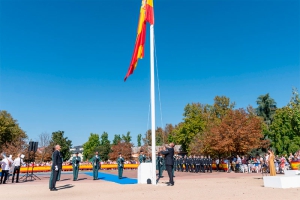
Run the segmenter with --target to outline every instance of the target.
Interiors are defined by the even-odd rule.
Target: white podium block
[[[264,183],[264,187],[279,188],[300,188],[300,175],[295,175],[291,176],[264,176],[263,179]]]
[[[284,175],[287,176],[292,176],[300,174],[300,170],[284,170]]]
[[[138,184],[145,184],[147,183],[147,179],[153,180],[152,179],[152,163],[141,163],[138,168]]]

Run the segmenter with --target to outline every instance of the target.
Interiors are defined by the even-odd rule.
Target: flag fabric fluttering
[[[129,68],[127,73],[124,79],[124,81],[132,74],[136,67],[138,62],[138,59],[142,59],[144,56],[144,47],[146,36],[146,28],[147,22],[152,25],[154,24],[154,17],[153,4],[153,0],[142,0],[142,4],[141,6],[139,20],[138,24],[137,35],[133,53]]]

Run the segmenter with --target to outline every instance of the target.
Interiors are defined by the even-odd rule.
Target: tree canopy
[[[4,110],[1,110],[0,113],[0,151],[9,151],[10,154],[14,154],[14,155],[23,150],[26,148],[26,142],[27,136],[25,132],[20,127],[18,123],[11,115],[11,114]]]
[[[84,148],[83,153],[84,159],[91,159],[93,157],[96,147],[99,147],[100,145],[100,140],[99,135],[94,133],[90,133],[90,135],[87,142],[83,144],[83,150]]]
[[[64,137],[64,131],[57,131],[52,133],[51,144],[52,148],[53,147],[58,144],[59,145],[61,146],[61,150],[60,151],[63,157],[64,162],[65,161],[69,160],[71,156],[71,152],[70,150],[72,146],[72,141],[67,138],[69,137]]]

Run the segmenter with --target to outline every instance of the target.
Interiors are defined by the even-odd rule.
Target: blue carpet
[[[99,180],[109,181],[112,182],[120,184],[137,184],[137,179],[135,179],[124,177],[121,179],[119,179],[117,175],[110,174],[106,173],[103,173],[99,172],[98,175]],[[93,172],[88,172],[84,174],[87,174],[85,175],[93,176]]]

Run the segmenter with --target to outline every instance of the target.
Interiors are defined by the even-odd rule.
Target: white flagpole
[[[152,181],[151,181],[153,185],[156,185],[156,151],[155,146],[156,148],[155,129],[155,91],[154,72],[154,25],[150,25],[150,65],[151,83],[151,120],[152,124],[151,128],[152,140]]]

